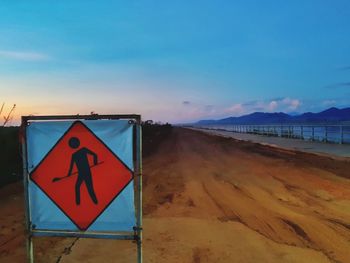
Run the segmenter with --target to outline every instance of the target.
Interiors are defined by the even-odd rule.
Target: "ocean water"
[[[202,125],[197,127],[208,129],[212,129],[246,133],[289,138],[300,139],[311,141],[318,141],[332,143],[350,143],[350,125],[311,125],[294,124],[290,125]]]

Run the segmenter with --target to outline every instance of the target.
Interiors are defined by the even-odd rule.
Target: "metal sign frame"
[[[104,115],[93,114],[89,115],[68,115],[34,116],[22,116],[22,122],[21,127],[23,139],[22,143],[23,177],[25,204],[25,215],[26,227],[27,259],[29,263],[34,263],[34,246],[33,237],[38,236],[46,236],[55,237],[59,236],[85,238],[103,238],[123,240],[134,240],[137,245],[137,262],[142,263],[142,210],[142,138],[141,115],[132,114],[118,115]],[[94,231],[44,230],[46,229],[33,229],[30,219],[30,203],[28,187],[29,177],[27,158],[26,129],[31,122],[40,121],[59,121],[92,120],[122,120],[120,119],[128,120],[134,124],[133,140],[134,184],[135,206],[136,226],[134,226],[133,231],[108,232]]]

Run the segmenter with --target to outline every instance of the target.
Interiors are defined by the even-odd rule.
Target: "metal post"
[[[283,125],[281,125],[280,128],[280,135],[281,133],[280,137],[283,137]]]
[[[27,259],[29,263],[34,263],[34,257],[33,240],[32,235],[33,234],[29,233],[27,235],[27,258],[29,259]]]
[[[338,143],[342,144],[343,142],[343,125],[340,125],[340,142]]]
[[[137,225],[137,257],[138,263],[142,263],[143,262],[142,243],[142,135],[141,118],[137,120],[136,131],[136,171],[138,179],[138,190],[137,194],[138,194],[137,198],[138,202]]]
[[[22,118],[22,127],[21,125],[23,139],[22,144],[22,151],[23,173],[23,179],[24,193],[24,197],[25,205],[24,203],[25,211],[25,218],[26,232],[26,236],[27,262],[29,263],[33,263],[34,261],[34,256],[33,243],[31,230],[30,215],[29,205],[28,180],[27,154],[26,135],[26,128],[28,124],[27,120],[24,118]]]
[[[328,142],[328,126],[326,126],[324,127],[325,131],[325,142]]]
[[[304,137],[304,130],[302,125],[301,127],[301,138],[303,141]]]
[[[314,141],[314,126],[312,126],[312,141]]]

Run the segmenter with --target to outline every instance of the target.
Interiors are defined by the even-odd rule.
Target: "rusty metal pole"
[[[33,242],[31,230],[30,214],[29,205],[30,205],[28,189],[28,172],[27,155],[26,134],[26,128],[28,124],[28,122],[26,118],[22,117],[22,122],[21,127],[23,135],[22,148],[22,152],[23,174],[23,180],[24,192],[25,210],[25,214],[26,236],[26,248],[27,262],[29,263],[33,263],[34,261],[34,255]]]
[[[136,131],[136,171],[138,179],[138,190],[137,194],[138,194],[137,198],[138,202],[137,221],[137,251],[138,263],[142,263],[143,261],[143,256],[142,235],[142,134],[141,117],[137,120]]]

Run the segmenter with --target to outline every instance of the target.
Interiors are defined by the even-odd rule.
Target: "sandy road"
[[[148,262],[180,262],[175,259],[180,257],[182,262],[350,262],[350,180],[336,175],[334,171],[344,176],[344,172],[338,170],[345,169],[350,173],[349,163],[333,161],[333,167],[318,168],[331,160],[305,155],[300,161],[294,152],[277,153],[269,147],[257,149],[255,145],[236,142],[230,139],[210,136],[187,130],[175,130],[172,138],[163,145],[155,157],[145,161],[145,176],[146,180],[145,199],[146,222],[157,227],[166,234],[164,239],[158,240],[152,232],[152,241],[145,246],[149,248]],[[157,246],[166,246],[166,253],[162,253]]]
[[[239,262],[322,262],[343,263],[350,262],[350,180],[346,178],[350,167],[349,160],[333,160],[329,158],[278,150],[271,148],[208,135],[193,131],[175,128],[169,138],[163,142],[156,153],[144,159],[144,250],[145,262],[189,263],[220,262],[226,263]],[[38,262],[133,262],[134,248],[129,242],[62,239],[40,239],[37,243],[36,250]],[[4,227],[0,229],[0,241],[10,240],[4,245],[0,246],[0,262],[20,262],[24,255],[23,238],[20,234],[22,227],[18,220],[22,212],[20,205],[21,195],[17,193],[1,199],[1,223]],[[9,230],[16,218],[17,225]],[[12,234],[15,238],[11,242],[11,231],[18,234]]]

